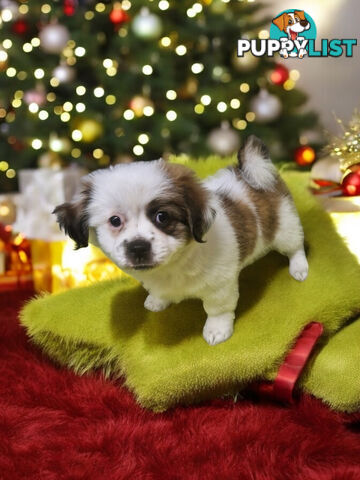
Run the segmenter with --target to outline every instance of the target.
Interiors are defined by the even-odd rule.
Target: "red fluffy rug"
[[[289,408],[263,403],[253,403],[248,400],[221,400],[191,408],[178,408],[164,414],[153,414],[138,407],[131,394],[118,384],[105,381],[99,377],[79,377],[55,366],[30,344],[17,321],[17,312],[26,294],[1,294],[0,299],[0,371],[0,480],[25,480],[81,479],[94,480],[230,479],[253,480],[360,480],[360,415],[344,416],[330,411],[318,401],[305,396],[296,407]]]

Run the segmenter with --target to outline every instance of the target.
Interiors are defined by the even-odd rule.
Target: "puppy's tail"
[[[238,164],[242,177],[249,185],[258,190],[263,190],[268,191],[274,188],[278,177],[278,173],[275,167],[271,162],[268,149],[264,143],[260,139],[253,135],[250,135],[245,141],[238,153]]]

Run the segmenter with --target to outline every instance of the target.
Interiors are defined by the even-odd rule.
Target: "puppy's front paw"
[[[149,294],[146,299],[144,303],[144,307],[148,310],[154,312],[158,312],[163,310],[167,308],[169,304],[169,302],[159,299],[158,299],[154,297]]]
[[[218,316],[210,317],[209,316],[207,320],[203,329],[203,337],[208,344],[212,346],[225,341],[232,336],[233,332],[233,314],[224,314]]]
[[[290,273],[293,278],[299,281],[303,281],[307,278],[308,274],[308,263],[305,255],[303,251],[299,251],[293,255],[290,259],[289,270]]]

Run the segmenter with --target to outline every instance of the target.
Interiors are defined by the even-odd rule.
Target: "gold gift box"
[[[125,275],[122,271],[107,258],[97,247],[90,245],[86,248],[75,251],[74,244],[71,240],[59,241],[47,241],[34,239],[30,241],[31,245],[31,250],[34,286],[37,292],[50,292],[54,293],[67,290],[74,287],[85,286],[95,282],[119,277]]]

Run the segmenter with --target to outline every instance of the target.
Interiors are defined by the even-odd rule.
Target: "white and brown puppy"
[[[272,22],[274,24],[282,31],[286,33],[289,39],[293,41],[296,40],[299,34],[304,31],[310,29],[310,24],[306,18],[304,11],[299,10],[295,10],[291,13],[284,13],[273,19]],[[303,58],[307,53],[306,49],[301,48],[297,54],[292,52],[289,56],[299,56],[299,58]],[[281,49],[280,53],[284,58],[288,58],[288,53],[286,49]]]
[[[94,229],[98,244],[109,258],[123,270],[140,281],[148,292],[144,307],[152,311],[161,311],[172,303],[177,303],[187,298],[201,298],[207,317],[203,332],[204,338],[211,346],[224,341],[233,334],[234,312],[238,302],[238,275],[244,267],[273,249],[289,257],[291,275],[301,282],[307,277],[308,266],[303,247],[303,230],[291,196],[270,160],[266,146],[258,139],[251,135],[239,153],[239,165],[219,171],[212,177],[200,183],[193,171],[181,165],[171,164],[161,160],[118,165],[112,168],[96,171],[83,178],[83,191],[71,202],[58,206],[55,210],[59,224],[76,243],[78,248],[88,246],[89,229]]]

